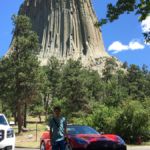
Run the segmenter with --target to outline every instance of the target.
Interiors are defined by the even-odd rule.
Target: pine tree
[[[8,62],[3,68],[3,72],[4,74],[2,80],[5,76],[5,81],[4,79],[5,84],[3,84],[3,89],[6,87],[7,92],[6,95],[10,101],[8,102],[12,104],[13,109],[16,113],[15,112],[16,119],[18,123],[18,132],[19,134],[22,130],[23,122],[25,127],[26,125],[26,112],[27,108],[32,102],[38,96],[41,83],[40,70],[39,64],[37,56],[39,48],[38,40],[38,36],[32,30],[32,25],[29,18],[25,16],[19,15],[21,16],[13,16],[12,21],[13,19],[14,28],[13,32],[14,36],[12,43],[11,52],[6,56],[8,57],[3,58],[3,61]]]

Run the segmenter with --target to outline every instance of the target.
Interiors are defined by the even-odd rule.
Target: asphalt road
[[[150,150],[150,146],[131,146],[126,149],[128,150]],[[18,148],[14,149],[17,150],[40,150],[38,149],[28,149]]]
[[[150,146],[132,146],[128,147],[128,149],[126,150],[150,150]]]

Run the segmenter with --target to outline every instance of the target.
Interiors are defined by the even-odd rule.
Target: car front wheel
[[[40,150],[46,150],[45,144],[46,143],[42,142],[40,148]]]

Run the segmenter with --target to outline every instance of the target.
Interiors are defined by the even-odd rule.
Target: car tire
[[[46,147],[44,142],[42,142],[40,146],[40,150],[46,150]]]
[[[70,144],[67,144],[65,150],[73,150]]]

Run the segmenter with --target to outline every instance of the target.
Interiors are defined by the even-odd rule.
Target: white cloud
[[[131,41],[129,44],[129,49],[134,50],[144,49],[146,47],[144,45],[137,41]]]
[[[125,45],[119,41],[115,41],[108,47],[108,51],[112,51],[114,53],[118,53],[124,51],[130,50],[131,51],[140,50],[144,49],[146,45],[149,46],[150,46],[150,43],[146,43],[146,42],[142,44],[139,40],[132,40],[128,43],[130,44]],[[142,32],[145,33],[150,32],[150,16],[149,16],[144,20],[143,20],[141,24]]]
[[[143,33],[147,33],[150,32],[150,16],[149,16],[144,20],[142,21],[141,25],[142,31]],[[149,43],[147,42],[143,43],[148,46],[150,46],[150,41]]]
[[[150,46],[150,41],[149,43],[145,41],[144,44],[148,46]]]
[[[128,45],[125,45],[120,42],[121,41],[116,41],[111,44],[108,48],[108,51],[112,51],[114,53],[122,52],[123,51],[132,50],[132,51],[136,50],[140,50],[145,48],[145,46],[138,41],[137,40],[134,40],[130,41]]]
[[[144,32],[150,32],[150,16],[149,16],[144,20],[143,20],[141,24],[142,30]]]
[[[113,53],[117,53],[121,51],[128,50],[128,45],[124,45],[120,42],[118,41],[113,42],[110,46],[109,45],[108,51],[113,51]]]

